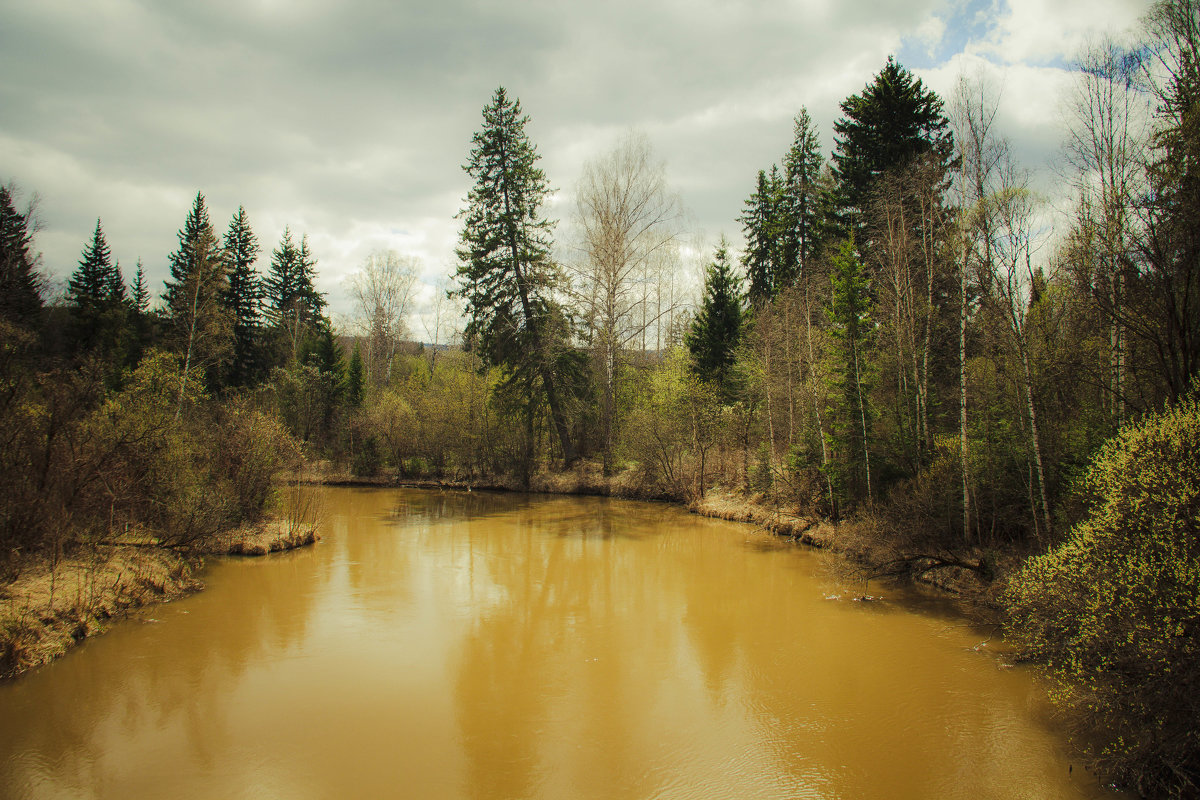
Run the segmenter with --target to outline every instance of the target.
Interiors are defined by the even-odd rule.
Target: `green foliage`
[[[71,337],[78,351],[99,353],[101,357],[120,364],[124,359],[129,342],[128,298],[119,266],[113,262],[99,219],[92,237],[83,250],[78,267],[69,279],[68,290],[71,318]]]
[[[1010,634],[1029,656],[1047,664],[1052,673],[1065,682],[1059,694],[1081,712],[1099,740],[1095,755],[1117,778],[1145,795],[1194,796],[1200,787],[1200,694],[1194,690],[1200,678],[1200,449],[1200,404],[1193,398],[1124,430],[1102,448],[1088,471],[1085,486],[1093,506],[1087,518],[1072,529],[1065,542],[1047,554],[1031,559],[1013,580],[1007,597],[1011,611]]]
[[[826,210],[823,203],[820,176],[823,160],[818,136],[806,108],[802,108],[794,122],[794,140],[783,160],[783,172],[779,195],[780,259],[779,273],[776,277],[776,290],[793,285],[811,266],[820,250],[824,236]]]
[[[832,261],[831,276],[832,291],[828,313],[833,344],[830,371],[836,382],[836,399],[831,413],[838,454],[834,483],[845,491],[844,500],[852,501],[871,497],[870,437],[873,417],[869,399],[871,372],[868,356],[872,333],[870,285],[863,266],[856,256],[852,240],[847,240]]]
[[[692,361],[682,349],[674,348],[662,363],[652,370],[645,383],[646,389],[631,412],[627,429],[629,453],[637,464],[642,489],[649,494],[690,501],[703,497],[714,468],[713,453],[721,436],[724,412],[717,388],[696,376]]]
[[[841,104],[843,117],[835,122],[834,172],[839,186],[839,208],[849,232],[857,232],[875,182],[887,171],[905,167],[917,156],[932,151],[938,152],[944,160],[949,158],[951,141],[941,99],[910,72],[889,56],[886,65],[860,93],[846,98]]]
[[[483,127],[473,137],[473,148],[464,169],[475,182],[459,215],[463,222],[457,253],[459,264],[454,277],[459,286],[453,293],[465,301],[467,321],[465,339],[487,365],[500,367],[511,375],[510,388],[524,387],[530,409],[536,401],[531,394],[539,379],[549,404],[566,463],[571,463],[577,456],[568,428],[556,370],[569,333],[565,317],[552,299],[559,275],[550,255],[552,224],[540,211],[550,189],[544,173],[537,165],[539,155],[524,129],[529,119],[523,115],[519,100],[511,100],[502,86],[483,110]]]
[[[531,370],[530,351],[536,351],[549,314],[549,294],[558,281],[550,257],[553,223],[541,215],[541,207],[550,189],[544,173],[537,165],[539,156],[525,129],[529,117],[523,116],[519,100],[511,100],[501,86],[483,111],[483,128],[474,135],[470,157],[463,169],[476,181],[467,198],[467,208],[460,212],[463,223],[458,251],[459,264],[455,277],[460,287],[454,292],[465,300],[468,323],[464,336],[489,364],[517,370]]]
[[[230,385],[243,386],[250,384],[261,370],[261,319],[259,309],[263,293],[260,278],[254,266],[261,249],[248,221],[244,207],[240,207],[231,221],[223,241],[229,285],[227,303],[232,315],[233,350],[229,379]]]
[[[232,314],[227,304],[228,288],[227,264],[217,236],[209,223],[202,195],[198,196],[179,234],[180,249],[171,256],[171,279],[165,297],[167,342],[183,361],[183,376],[190,381],[193,370],[199,370],[205,377],[206,385],[212,389],[220,388],[222,372],[233,356]]]
[[[751,304],[756,306],[770,300],[787,280],[788,276],[784,275],[782,240],[786,222],[782,213],[782,180],[777,167],[773,165],[769,174],[761,169],[758,173],[755,192],[745,203],[745,209],[740,219],[747,244],[742,261],[749,282],[748,297]]]
[[[210,260],[216,247],[217,238],[213,229],[203,194],[198,192],[185,219],[184,225],[178,232],[179,247],[168,257],[170,277],[165,283],[164,303],[170,315],[178,317],[188,305],[192,293],[187,289],[199,268]]]
[[[686,344],[692,358],[693,369],[701,379],[716,386],[727,402],[731,401],[737,389],[733,367],[742,333],[743,310],[738,278],[734,274],[729,261],[727,243],[722,239],[706,275],[704,295],[701,306],[686,337]]]

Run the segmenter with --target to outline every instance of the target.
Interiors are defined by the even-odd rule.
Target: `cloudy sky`
[[[219,232],[242,204],[264,248],[262,270],[285,225],[308,235],[335,318],[352,313],[345,282],[371,251],[388,248],[422,259],[422,299],[452,270],[456,220],[469,184],[462,167],[483,107],[499,84],[521,99],[555,196],[550,215],[569,221],[573,187],[584,161],[607,151],[631,128],[645,132],[690,213],[689,225],[700,242],[740,236],[736,219],[760,169],[778,160],[791,141],[793,115],[806,105],[829,152],[839,102],[868,83],[892,53],[946,98],[962,74],[983,73],[1002,90],[1000,128],[1047,188],[1055,185],[1050,169],[1062,139],[1061,99],[1072,83],[1069,62],[1089,38],[1134,30],[1149,0],[609,0],[602,2],[459,0],[419,3],[408,0],[86,0],[0,0],[0,179],[40,196],[44,227],[38,238],[46,272],[62,281],[73,270],[98,216],[128,278],[140,257],[156,290],[193,196],[202,190]]]

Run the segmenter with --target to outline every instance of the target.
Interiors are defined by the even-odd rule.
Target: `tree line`
[[[807,108],[799,110],[779,161],[756,171],[739,220],[746,246],[740,253],[723,239],[705,261],[702,293],[691,303],[683,209],[646,137],[632,133],[583,167],[564,235],[546,213],[550,187],[519,100],[499,87],[486,106],[463,168],[472,184],[461,211],[456,271],[436,295],[422,346],[407,326],[418,265],[395,252],[372,253],[351,285],[359,327],[335,332],[313,282],[316,258],[286,230],[262,277],[254,268],[261,251],[242,208],[218,238],[199,193],[182,226],[160,306],[152,307],[141,264],[127,288],[98,223],[60,304],[45,308],[33,244],[37,216],[7,187],[0,194],[0,267],[3,550],[10,576],[26,552],[50,553],[141,525],[180,545],[228,521],[261,514],[270,494],[269,474],[301,450],[363,476],[421,476],[535,486],[550,480],[693,502],[717,485],[800,515],[847,520],[869,540],[862,551],[875,575],[953,569],[1008,582],[1013,638],[1083,694],[1064,690],[1102,731],[1094,754],[1117,778],[1149,795],[1194,792],[1199,771],[1195,700],[1174,690],[1197,675],[1196,576],[1195,447],[1188,447],[1200,350],[1196,99],[1200,88],[1200,9],[1190,0],[1156,4],[1137,43],[1099,43],[1078,59],[1065,173],[1071,177],[1073,211],[1063,228],[997,128],[997,97],[982,80],[965,79],[944,99],[893,58],[841,106],[828,159]],[[1150,506],[1121,506],[1142,466],[1160,482]],[[447,348],[447,319],[465,317],[461,346]],[[1120,636],[1137,643],[1121,660],[1103,655]],[[1103,587],[1109,606],[1083,602],[1081,587]],[[1104,617],[1120,606],[1120,626]]]

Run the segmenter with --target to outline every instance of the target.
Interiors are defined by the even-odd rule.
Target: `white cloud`
[[[977,51],[1009,64],[1028,62],[1041,64],[1073,59],[1091,38],[1104,34],[1121,35],[1136,27],[1140,19],[1149,9],[1150,3],[1145,0],[1006,0],[1007,12],[1002,15],[989,38],[978,44]]]
[[[177,231],[197,189],[206,193],[214,223],[222,230],[239,204],[245,206],[264,250],[262,269],[286,224],[307,235],[319,262],[319,283],[339,315],[351,310],[343,281],[374,248],[393,248],[422,258],[426,289],[449,271],[468,179],[461,169],[483,106],[499,83],[522,99],[551,184],[562,192],[552,213],[565,218],[580,166],[631,127],[646,131],[690,211],[699,237],[712,243],[722,231],[737,239],[737,218],[758,170],[778,161],[791,141],[793,115],[806,105],[829,153],[840,100],[862,89],[907,36],[940,53],[955,36],[944,0],[905,3],[639,0],[581,4],[452,0],[443,3],[226,0],[179,5],[110,0],[83,6],[62,0],[8,5],[0,37],[0,162],[27,191],[41,193],[47,226],[38,241],[48,269],[61,277],[71,271],[98,215],[126,271],[140,255],[154,287],[161,285]],[[952,90],[955,70],[974,64],[1006,65],[1004,128],[1027,154],[1053,150],[1055,92],[1063,81],[1052,65],[1093,28],[1128,25],[1146,3],[1011,0],[988,33],[948,62],[920,73],[943,96]]]

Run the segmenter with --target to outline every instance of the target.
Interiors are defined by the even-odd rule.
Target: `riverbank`
[[[25,564],[17,580],[0,587],[0,679],[8,679],[58,658],[85,639],[103,632],[114,622],[133,610],[178,599],[204,588],[197,576],[206,555],[266,555],[312,544],[319,539],[315,524],[299,524],[288,518],[274,517],[224,532],[189,552],[163,548],[149,541],[82,547],[53,563],[45,559]]]
[[[707,490],[703,497],[691,501],[646,490],[634,469],[606,477],[598,463],[584,460],[567,471],[541,471],[532,475],[527,487],[514,477],[475,479],[436,479],[381,476],[363,478],[334,468],[327,462],[312,463],[301,474],[300,481],[318,485],[461,490],[482,490],[603,496],[677,504],[698,515],[750,524],[803,545],[834,551],[842,557],[845,576],[866,581],[882,579],[907,580],[956,596],[979,609],[978,617],[992,621],[1001,607],[1000,597],[1006,584],[1006,576],[1022,562],[1021,554],[988,553],[992,561],[983,568],[985,555],[976,547],[958,550],[898,548],[893,537],[881,534],[879,521],[868,516],[836,522],[803,514],[800,510],[766,496],[718,487]]]

